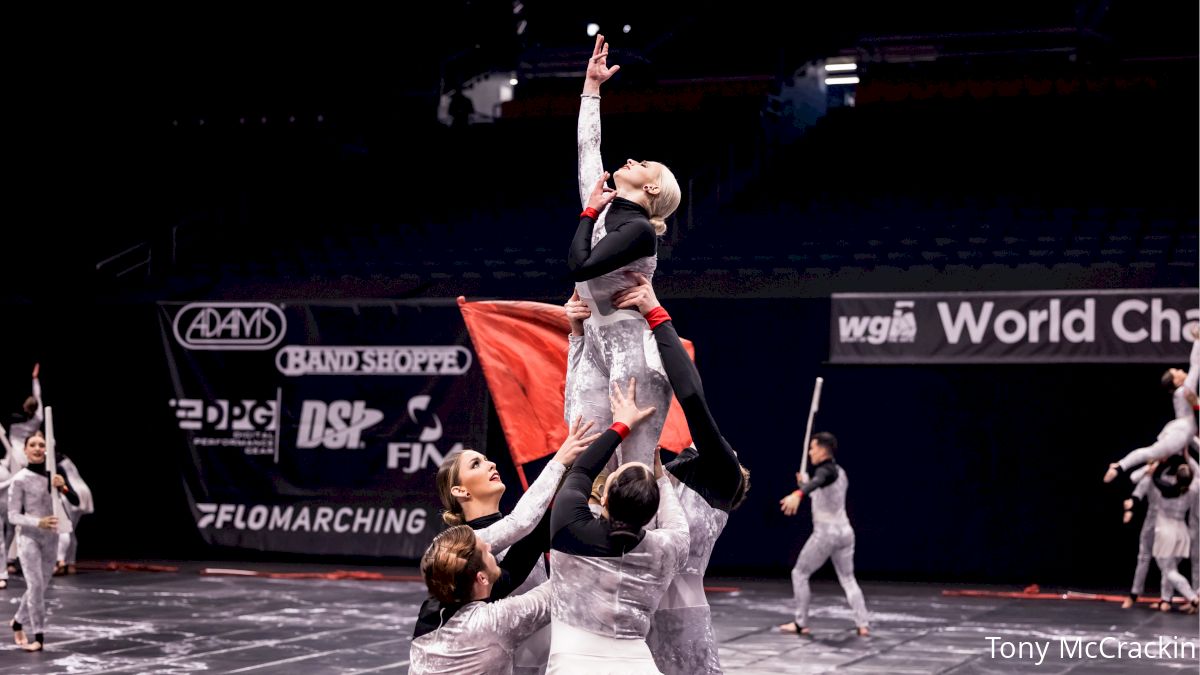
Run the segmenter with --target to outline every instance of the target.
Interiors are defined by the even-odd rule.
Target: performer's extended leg
[[[854,535],[851,531],[848,543],[838,547],[832,554],[832,561],[840,583],[846,595],[848,603],[854,614],[856,626],[860,629],[864,629],[868,627],[869,618],[863,595],[854,575],[853,559],[855,544]]]
[[[802,631],[806,628],[811,595],[809,579],[829,558],[834,548],[833,540],[820,530],[815,530],[806,542],[791,573],[795,606],[794,621],[795,628]],[[784,624],[780,629],[788,630]]]

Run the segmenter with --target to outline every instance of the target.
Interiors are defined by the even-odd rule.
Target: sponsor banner
[[[485,447],[488,392],[456,306],[405,302],[350,305],[310,303],[160,303],[160,316],[172,387],[161,413],[170,414],[187,454],[185,482],[200,534],[212,544],[276,551],[418,558],[440,527],[440,506],[435,487],[436,468],[449,453],[467,447]]]
[[[434,534],[440,530],[440,510],[431,503],[410,501],[403,507],[378,502],[370,503],[328,501],[296,502],[285,504],[223,503],[194,502],[194,509],[200,534],[210,543],[234,547],[287,552],[353,554],[358,555],[418,557]],[[415,554],[397,553],[397,541],[419,542]]]
[[[832,295],[830,360],[835,363],[1050,363],[1055,362],[1186,363],[1200,317],[1200,292],[1196,289],[1126,290],[940,293],[836,294]]]
[[[256,302],[199,302],[185,305],[174,314],[172,328],[176,342],[182,347],[193,350],[268,350],[276,346],[284,338],[287,328],[286,317],[278,306],[270,303]]]
[[[472,353],[465,347],[454,345],[440,346],[317,346],[290,345],[278,350],[276,357],[276,367],[281,374],[289,376],[316,375],[461,375],[467,372],[473,362]]]

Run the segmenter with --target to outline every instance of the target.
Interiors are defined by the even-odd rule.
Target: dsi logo
[[[321,447],[332,449],[357,449],[363,447],[360,440],[362,431],[380,422],[383,418],[383,413],[379,410],[366,407],[365,401],[359,400],[354,401],[342,400],[330,402],[305,400],[302,408],[296,447],[302,449],[309,449]]]
[[[193,350],[268,350],[279,344],[286,335],[286,317],[278,306],[270,303],[256,302],[200,302],[187,304],[174,316],[173,331],[177,342],[185,348]]]

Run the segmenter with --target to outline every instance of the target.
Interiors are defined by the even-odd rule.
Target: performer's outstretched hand
[[[644,409],[638,409],[636,399],[636,378],[631,378],[629,383],[628,390],[623,392],[617,383],[613,383],[613,391],[610,395],[610,400],[614,422],[623,424],[631,429],[654,413],[656,409],[652,406]]]
[[[797,511],[802,498],[802,493],[797,490],[780,500],[781,512],[788,517],[794,515]]]
[[[606,182],[610,176],[609,172],[604,172],[596,184],[588,199],[587,208],[593,209],[598,213],[603,211],[615,197],[617,193],[615,189],[608,186]]]
[[[1103,481],[1105,483],[1109,483],[1116,479],[1120,471],[1120,466],[1116,463],[1111,463],[1104,476]]]
[[[586,424],[582,423],[582,415],[571,424],[567,437],[554,456],[552,461],[557,461],[565,466],[570,467],[578,456],[600,436],[600,434],[587,434],[594,425],[594,421],[588,421]]]
[[[39,376],[40,368],[40,363],[35,363],[32,373],[32,378],[36,380]]]
[[[615,293],[612,298],[612,302],[615,307],[622,309],[636,308],[640,313],[645,314],[656,308],[661,306],[657,298],[650,280],[641,273],[628,273],[627,276],[633,281],[635,285]]]
[[[1123,515],[1122,522],[1126,524],[1130,523],[1133,515],[1131,510],[1126,510]]]
[[[609,67],[606,62],[609,51],[609,47],[602,34],[597,34],[593,52],[588,62],[584,90],[584,94],[598,95],[601,84],[608,80],[620,69],[619,64]]]
[[[571,327],[571,334],[577,336],[583,336],[583,322],[591,316],[590,309],[586,303],[581,300],[577,290],[575,290],[572,296],[564,305],[565,313]]]

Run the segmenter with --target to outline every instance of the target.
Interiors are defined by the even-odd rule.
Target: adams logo
[[[910,300],[896,300],[892,315],[866,316],[838,316],[839,339],[843,343],[868,343],[878,345],[886,342],[899,343],[914,343],[917,332],[916,318],[913,312],[914,302]]]
[[[185,348],[193,350],[268,350],[278,345],[285,338],[287,324],[285,315],[279,307],[271,303],[257,302],[200,302],[187,304],[174,316],[173,331],[177,342]]]

